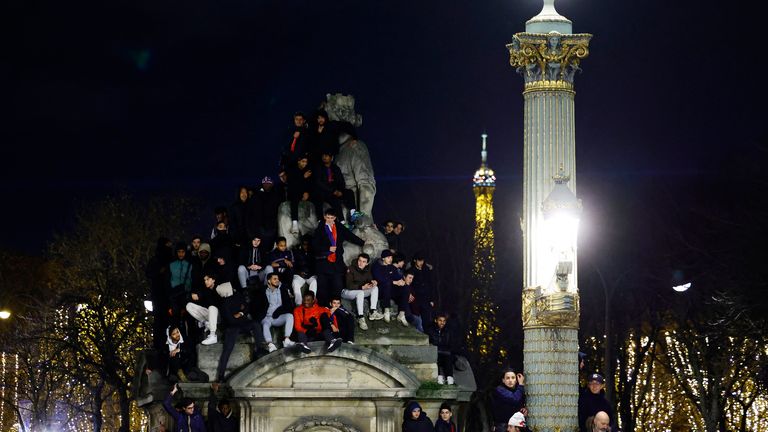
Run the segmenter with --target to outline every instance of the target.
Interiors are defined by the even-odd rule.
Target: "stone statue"
[[[356,221],[352,231],[367,242],[363,249],[351,244],[345,245],[344,261],[348,264],[354,260],[360,252],[368,253],[372,259],[378,258],[382,250],[388,247],[386,239],[382,233],[373,226],[372,212],[376,188],[374,172],[367,146],[362,140],[357,139],[347,132],[342,132],[339,136],[340,150],[334,161],[341,170],[347,188],[353,191],[357,204],[357,209],[365,215]],[[321,217],[315,214],[314,206],[309,202],[299,202],[299,234],[291,233],[290,205],[287,201],[280,205],[278,213],[278,235],[285,237],[289,248],[300,243],[300,235],[313,233]],[[330,120],[350,123],[355,127],[362,125],[362,116],[354,112],[355,100],[353,95],[327,94],[325,102],[320,105],[328,114]]]

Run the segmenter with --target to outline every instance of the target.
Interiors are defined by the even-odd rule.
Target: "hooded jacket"
[[[423,410],[418,402],[412,401],[406,407],[404,411],[402,429],[403,432],[432,432],[435,430],[432,422]],[[421,410],[420,415],[418,419],[413,419],[411,414],[413,410],[417,408]]]

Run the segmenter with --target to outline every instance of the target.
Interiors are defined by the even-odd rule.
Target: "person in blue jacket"
[[[172,404],[172,398],[178,390],[178,386],[175,384],[163,402],[163,406],[175,422],[175,431],[182,432],[206,432],[205,421],[200,408],[191,399],[187,398],[182,399],[181,403],[182,411],[177,411]]]
[[[491,406],[493,414],[495,432],[506,432],[509,420],[515,413],[520,412],[527,416],[526,401],[524,387],[525,378],[523,374],[512,369],[508,369],[503,372],[501,384],[495,388],[491,395]]]

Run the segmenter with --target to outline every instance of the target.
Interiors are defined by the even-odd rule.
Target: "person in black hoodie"
[[[423,410],[418,402],[412,401],[406,407],[404,411],[402,429],[403,432],[434,432],[434,426],[432,422]]]
[[[316,121],[311,130],[310,139],[310,146],[313,158],[315,162],[319,162],[323,153],[328,153],[335,156],[339,153],[339,128],[336,122],[331,122],[327,113],[325,110],[319,109],[316,114]]]
[[[348,241],[362,247],[364,242],[343,225],[337,222],[336,212],[331,207],[325,211],[324,220],[318,225],[313,236],[313,248],[316,258],[316,270],[318,285],[317,299],[319,304],[324,305],[329,304],[330,295],[340,296],[344,284],[343,277],[346,271],[346,266],[343,260],[344,251],[343,242]]]
[[[347,189],[343,175],[340,168],[333,161],[333,155],[326,151],[321,155],[321,163],[313,170],[314,186],[313,200],[316,208],[316,214],[322,215],[323,203],[328,203],[342,222],[346,219],[342,210],[342,203],[352,215],[356,212],[355,198],[353,192],[349,189]]]
[[[166,337],[165,331],[170,323],[168,311],[170,305],[169,300],[166,294],[170,281],[169,266],[173,259],[172,241],[165,237],[160,237],[157,241],[155,255],[151,258],[146,267],[145,274],[150,284],[150,294],[153,307],[152,311],[153,317],[153,346],[156,353],[159,354],[164,353]],[[152,366],[163,370],[168,360],[165,355],[157,355],[158,364]]]
[[[240,186],[238,189],[238,197],[230,207],[228,212],[229,218],[229,232],[231,236],[235,250],[235,256],[239,255],[239,248],[247,246],[249,238],[247,232],[247,212],[249,196],[247,186]]]
[[[599,412],[603,411],[608,414],[610,421],[611,431],[616,427],[616,421],[613,409],[604,395],[604,391],[605,381],[602,375],[595,373],[589,375],[587,389],[581,392],[578,401],[578,415],[579,427],[581,432],[591,432],[587,427],[586,422],[587,418],[594,416]]]
[[[242,333],[249,333],[254,337],[255,343],[253,352],[254,359],[259,357],[263,353],[262,348],[265,344],[261,329],[261,325],[257,322],[251,320],[247,317],[248,307],[244,297],[241,292],[235,291],[231,296],[223,298],[221,304],[221,315],[226,327],[224,338],[223,348],[217,370],[217,382],[223,382],[229,358],[234,348],[238,336]]]
[[[294,164],[299,156],[309,152],[309,135],[310,135],[304,114],[301,112],[296,112],[293,117],[293,125],[286,139],[281,153],[280,164],[280,170],[283,171],[288,167]]]
[[[317,278],[315,275],[315,257],[311,249],[312,239],[312,235],[303,235],[301,238],[301,244],[294,249],[294,253],[295,261],[293,269],[294,273],[292,283],[292,287],[295,301],[297,306],[301,304],[303,296],[302,288],[307,284],[309,290],[317,294]]]
[[[447,325],[447,314],[440,312],[435,319],[435,326],[428,327],[429,344],[437,346],[438,354],[437,362],[438,366],[438,376],[437,380],[438,384],[454,385],[453,370],[453,366],[455,359],[455,353],[457,350],[457,345],[458,339]]]
[[[249,246],[241,248],[240,256],[238,263],[239,265],[237,270],[238,278],[241,288],[246,289],[249,285],[258,285],[263,284],[264,280],[263,264],[261,256],[261,248],[260,250],[261,238],[257,235],[252,238]]]
[[[309,165],[309,155],[305,154],[298,157],[297,161],[286,168],[287,184],[287,193],[290,203],[291,221],[292,219],[291,233],[295,234],[299,234],[298,219],[298,212],[299,202],[310,200],[313,186],[312,177],[313,173]]]
[[[239,418],[233,415],[230,403],[227,399],[218,399],[216,394],[219,390],[220,384],[216,382],[211,383],[211,390],[208,405],[208,413],[207,418],[209,427],[208,432],[237,432],[239,429]]]
[[[204,345],[209,345],[217,343],[217,325],[221,298],[215,290],[215,278],[210,278],[207,274],[204,278],[204,283],[205,287],[201,289],[193,289],[191,296],[191,301],[186,304],[186,309],[190,316],[199,322],[204,324],[208,332],[208,336],[201,342]]]

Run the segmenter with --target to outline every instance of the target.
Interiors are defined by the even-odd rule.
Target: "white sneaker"
[[[386,323],[389,323],[391,320],[391,315],[390,308],[385,308],[384,311],[383,318]]]
[[[361,330],[368,330],[368,326],[366,322],[365,317],[359,317],[358,319],[358,323]]]
[[[269,353],[271,353],[277,350],[277,348],[275,344],[271,342],[269,344],[268,342],[267,349]]]
[[[211,334],[205,339],[200,343],[203,345],[209,345],[216,344],[217,342],[217,337],[215,333]]]
[[[368,319],[372,321],[380,320],[384,319],[385,316],[377,310],[373,310],[369,315]]]
[[[284,348],[288,348],[294,346],[295,344],[295,342],[291,341],[290,338],[285,338],[283,342],[283,346]]]
[[[447,376],[446,381],[447,385],[454,385],[455,382],[453,377],[451,376]]]
[[[437,383],[441,385],[445,384],[445,377],[441,375],[438,375],[437,378]]]
[[[409,324],[405,316],[405,313],[403,312],[399,312],[397,318],[397,319],[403,326],[407,327]]]
[[[297,220],[293,220],[292,223],[290,232],[293,234],[297,234],[299,233],[298,222]]]

